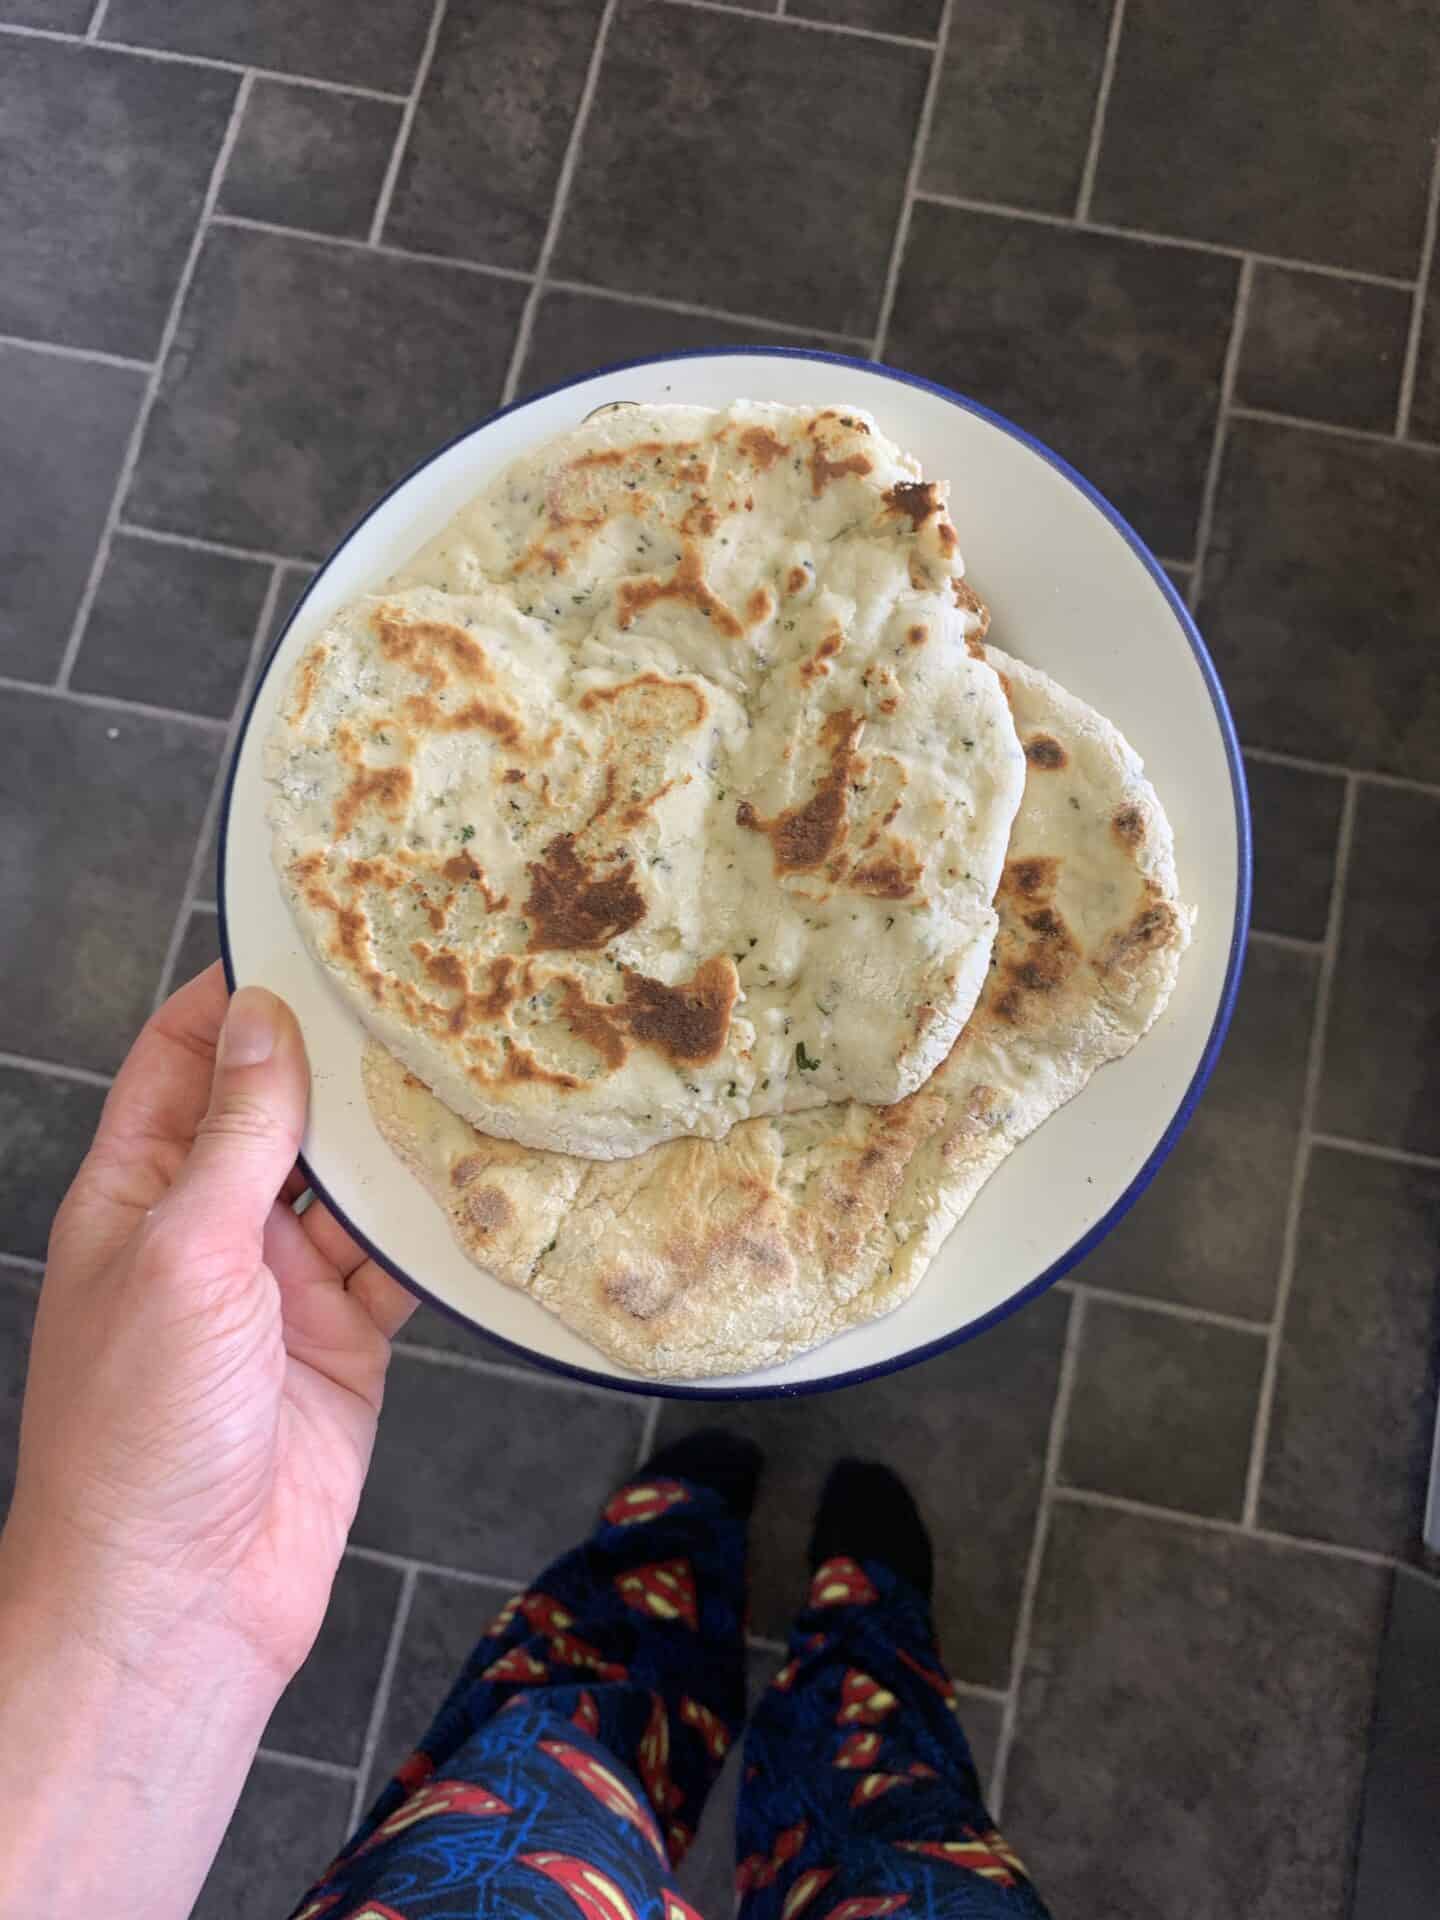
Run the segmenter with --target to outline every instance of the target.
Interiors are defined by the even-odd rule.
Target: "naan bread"
[[[542,1302],[609,1357],[641,1374],[677,1380],[768,1367],[896,1307],[912,1293],[941,1244],[1003,1157],[1083,1087],[1095,1069],[1132,1048],[1169,999],[1193,918],[1179,897],[1169,826],[1138,758],[1110,723],[1042,674],[990,649],[987,656],[1003,677],[1029,765],[998,897],[1001,924],[987,984],[973,1016],[938,1071],[915,1095],[887,1108],[848,1103],[738,1125],[722,1143],[686,1139],[612,1165],[529,1151],[480,1135],[450,1113],[378,1045],[368,1049],[363,1070],[372,1113],[385,1137],[448,1213],[456,1238],[473,1261]]]
[[[723,1136],[737,1121],[852,1098],[890,1104],[920,1086],[945,1055],[980,993],[997,921],[992,903],[1025,769],[997,676],[963,644],[978,628],[942,495],[864,416],[741,404],[726,411],[651,406],[612,413],[518,461],[383,593],[344,608],[300,660],[270,747],[276,863],[310,945],[372,1031],[455,1111],[492,1134],[594,1157],[625,1156],[679,1135]]]

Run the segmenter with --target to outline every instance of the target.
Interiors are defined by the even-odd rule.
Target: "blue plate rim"
[[[1237,846],[1236,902],[1225,976],[1206,1045],[1170,1121],[1130,1183],[1092,1227],[1038,1276],[1005,1301],[962,1327],[891,1358],[808,1381],[729,1387],[620,1378],[555,1358],[497,1334],[441,1300],[384,1254],[333,1197],[302,1153],[298,1162],[316,1196],[371,1258],[423,1303],[499,1348],[543,1370],[592,1387],[653,1398],[726,1401],[801,1397],[859,1385],[914,1366],[977,1338],[1049,1290],[1105,1238],[1149,1187],[1189,1121],[1211,1076],[1233,1015],[1243,966],[1251,909],[1253,855],[1248,793],[1238,737],[1216,668],[1199,630],[1162,565],[1113,504],[1062,456],[997,411],[930,379],[877,361],[820,349],[744,346],[687,350],[607,364],[512,401],[456,433],[397,479],[336,542],[291,610],[257,673],[230,756],[221,798],[216,879],[218,933],[227,987],[236,988],[224,885],[225,858],[235,774],[261,692],[293,622],[337,555],[395,493],[454,447],[509,414],[603,376],[709,358],[788,358],[816,361],[879,376],[925,391],[989,423],[1035,453],[1079,491],[1125,541],[1159,587],[1196,660],[1220,731],[1231,783]]]

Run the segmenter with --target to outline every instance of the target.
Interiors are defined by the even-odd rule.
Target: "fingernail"
[[[279,1034],[277,1015],[278,1002],[267,990],[256,987],[244,987],[237,991],[231,1001],[222,1032],[220,1047],[220,1064],[226,1068],[255,1066],[266,1061],[274,1052]]]

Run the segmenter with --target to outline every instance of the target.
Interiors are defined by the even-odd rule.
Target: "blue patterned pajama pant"
[[[420,1745],[382,1792],[354,1837],[294,1912],[297,1920],[696,1920],[669,1877],[695,1835],[705,1798],[745,1720],[744,1527],[716,1492],[685,1480],[640,1478],[613,1496],[595,1533],[508,1604],[475,1649]],[[1046,1910],[988,1815],[923,1600],[881,1564],[835,1558],[816,1571],[784,1665],[751,1718],[745,1738],[737,1828],[739,1920],[865,1920],[900,1913],[924,1920],[1045,1920]]]

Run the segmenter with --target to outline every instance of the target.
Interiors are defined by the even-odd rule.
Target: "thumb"
[[[232,997],[219,1040],[209,1106],[167,1204],[205,1237],[216,1237],[232,1250],[243,1244],[258,1248],[271,1207],[295,1160],[308,1107],[308,1064],[299,1025],[286,1003],[261,987],[243,987]]]

